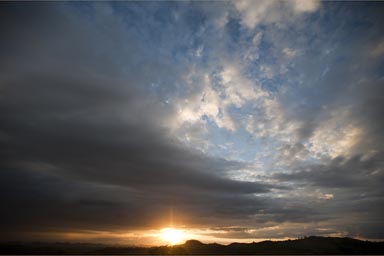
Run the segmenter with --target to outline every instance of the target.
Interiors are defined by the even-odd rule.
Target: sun
[[[181,243],[184,239],[184,233],[182,230],[171,228],[165,228],[161,230],[160,237],[163,240],[167,242],[171,245],[175,245]]]

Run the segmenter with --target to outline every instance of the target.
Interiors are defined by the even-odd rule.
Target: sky
[[[322,2],[311,0],[271,1],[239,1],[84,2],[0,2],[0,230],[0,241],[58,241],[148,245],[168,244],[160,234],[165,227],[172,227],[183,234],[182,240],[192,239],[222,243],[285,239],[309,236],[344,236],[373,240],[384,240],[384,45],[384,2]]]

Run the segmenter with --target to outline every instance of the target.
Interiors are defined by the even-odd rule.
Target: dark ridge
[[[44,254],[57,255],[146,255],[261,255],[342,255],[384,255],[384,242],[380,242],[364,241],[350,238],[322,237],[312,236],[294,240],[278,241],[266,241],[255,243],[234,243],[227,245],[223,245],[215,243],[205,244],[196,240],[191,240],[187,241],[183,244],[172,246],[142,247],[126,246],[111,246],[100,244],[60,243],[4,243],[0,244],[0,254],[15,255],[40,255]]]

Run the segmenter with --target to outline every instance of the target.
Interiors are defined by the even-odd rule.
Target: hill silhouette
[[[140,247],[128,246],[110,246],[99,244],[48,243],[6,243],[0,244],[0,254],[17,255],[17,254],[32,255],[50,254],[53,255],[73,255],[77,254],[100,255],[220,255],[284,255],[290,254],[295,255],[346,255],[357,254],[384,255],[384,242],[377,242],[365,241],[349,238],[321,237],[313,236],[294,240],[278,241],[266,241],[255,243],[234,243],[227,245],[223,245],[215,243],[206,244],[196,240],[191,240],[187,241],[183,244],[172,246]]]

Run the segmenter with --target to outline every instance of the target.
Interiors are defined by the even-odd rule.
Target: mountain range
[[[187,241],[183,244],[171,246],[142,247],[130,246],[114,246],[99,244],[69,243],[28,243],[14,242],[0,244],[0,254],[17,255],[40,255],[44,254],[57,255],[77,255],[81,254],[94,255],[289,255],[349,255],[353,254],[368,255],[384,255],[384,242],[380,242],[364,241],[350,238],[324,237],[311,236],[294,240],[276,241],[268,241],[248,243],[232,243],[228,245],[223,245],[215,243],[206,244],[196,240],[191,240]]]

